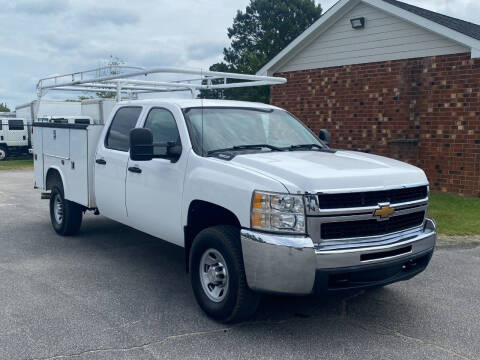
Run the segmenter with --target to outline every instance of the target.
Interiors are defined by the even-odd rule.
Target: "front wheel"
[[[256,310],[259,304],[260,296],[248,288],[244,269],[238,229],[232,226],[216,226],[202,231],[195,237],[190,254],[190,271],[193,290],[197,301],[201,308],[211,317],[218,321],[232,323],[248,319]]]
[[[59,235],[68,236],[76,234],[80,228],[82,220],[83,212],[81,206],[64,198],[63,189],[62,185],[55,185],[52,189],[50,197],[50,216],[52,225],[54,229]]]

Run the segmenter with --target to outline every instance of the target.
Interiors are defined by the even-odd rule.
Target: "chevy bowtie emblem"
[[[388,219],[389,217],[395,213],[395,209],[389,206],[391,205],[387,204],[379,204],[379,206],[380,208],[374,211],[374,216],[384,220],[384,219]]]

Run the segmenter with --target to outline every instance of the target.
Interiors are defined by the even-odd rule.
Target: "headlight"
[[[273,232],[284,232],[301,234],[305,234],[305,210],[303,196],[299,195],[283,194],[255,191],[252,198],[251,215],[251,227],[254,229]]]

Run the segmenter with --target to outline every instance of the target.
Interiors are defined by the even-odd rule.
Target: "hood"
[[[256,171],[280,181],[291,193],[343,192],[374,190],[379,190],[387,188],[428,184],[427,178],[422,170],[414,166],[395,160],[375,155],[350,151],[338,151],[334,153],[330,153],[315,151],[294,151],[292,152],[270,152],[238,155],[230,161],[236,164]]]

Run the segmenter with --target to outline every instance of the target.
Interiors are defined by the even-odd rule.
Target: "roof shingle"
[[[458,32],[476,39],[480,41],[480,25],[479,25],[455,18],[438,13],[415,6],[395,0],[382,0],[385,2],[412,13],[449,28]]]

